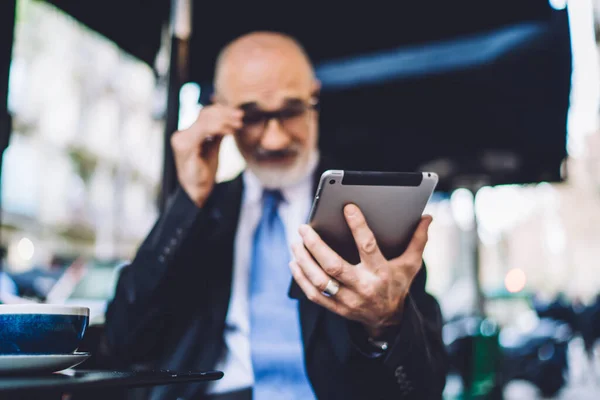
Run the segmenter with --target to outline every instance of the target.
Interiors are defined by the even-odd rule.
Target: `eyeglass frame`
[[[281,114],[285,113],[285,110],[280,109],[275,111],[260,111],[261,117],[261,122],[262,128],[254,133],[253,132],[253,136],[262,136],[266,130],[271,120],[276,119],[281,127],[285,129],[285,116]],[[293,99],[302,103],[305,108],[298,116],[305,113],[310,110],[319,110],[319,101],[318,97],[313,97],[308,101],[297,99]],[[238,133],[244,134],[249,132],[244,132],[244,128],[246,128],[247,123],[243,121],[243,127],[238,130]],[[245,112],[242,105],[241,109]]]

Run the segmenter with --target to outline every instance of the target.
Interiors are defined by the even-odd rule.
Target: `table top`
[[[35,392],[43,390],[63,391],[67,392],[101,388],[135,387],[152,386],[169,384],[211,381],[223,378],[223,373],[219,371],[193,372],[153,371],[114,371],[68,370],[63,372],[46,375],[28,376],[0,376],[0,394],[11,392],[16,393]]]

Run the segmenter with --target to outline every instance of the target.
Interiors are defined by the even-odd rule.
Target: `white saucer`
[[[92,354],[83,352],[76,352],[71,354],[37,355],[0,355],[0,374],[49,373],[60,371],[73,367],[80,364],[89,358]]]

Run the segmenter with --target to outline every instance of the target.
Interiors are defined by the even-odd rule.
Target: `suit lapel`
[[[211,271],[215,300],[214,306],[211,313],[218,331],[214,331],[217,336],[223,336],[221,330],[224,326],[229,306],[233,278],[235,239],[236,229],[238,224],[243,190],[243,179],[239,176],[225,185],[219,185],[218,190],[212,198],[209,207],[209,221],[210,229],[207,236],[208,245],[217,252],[218,258],[208,261],[214,265]]]
[[[235,179],[222,186],[216,186],[217,193],[212,197],[208,206],[209,210],[209,217],[211,229],[209,235],[209,239],[214,240],[219,240],[228,235],[235,236],[235,232],[239,219],[243,190],[243,182],[242,175],[238,175]]]

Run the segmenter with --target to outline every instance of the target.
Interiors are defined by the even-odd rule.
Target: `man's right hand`
[[[216,173],[218,165],[218,156],[221,141],[224,135],[233,134],[242,127],[243,111],[217,104],[202,108],[197,119],[188,129],[175,132],[170,139],[173,150],[178,179],[181,186],[196,205],[201,208],[209,196],[214,186]]]

